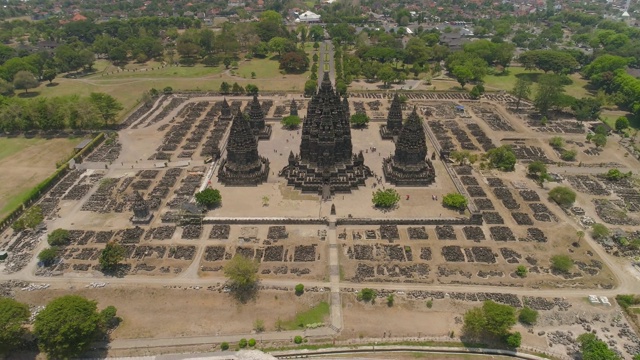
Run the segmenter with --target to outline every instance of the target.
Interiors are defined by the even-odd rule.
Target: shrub
[[[392,307],[394,303],[394,296],[395,295],[392,294],[388,295],[386,299],[387,301],[387,305],[388,307]]]
[[[220,345],[221,350],[225,351],[229,349],[229,344],[226,342],[222,342]]]
[[[238,344],[239,347],[243,349],[246,348],[248,343],[246,338],[242,338],[242,340],[241,338]]]
[[[538,311],[537,311],[526,306],[524,308],[520,310],[519,316],[518,318],[521,323],[529,325],[533,325],[536,323],[538,315]]]
[[[299,335],[294,337],[294,343],[297,344],[301,344],[303,342],[303,338]]]
[[[265,328],[264,321],[260,319],[257,319],[254,324],[254,330],[259,333],[265,331]]]
[[[249,347],[255,347],[256,343],[256,340],[254,338],[250,338],[252,339],[249,339],[248,344]]]
[[[297,284],[295,287],[295,293],[297,296],[301,296],[304,292],[304,285],[302,284]]]
[[[606,178],[611,181],[617,181],[627,177],[631,175],[631,173],[626,174],[621,172],[619,169],[610,169],[605,175]]]
[[[352,115],[350,119],[350,123],[355,127],[363,127],[368,124],[369,120],[370,120],[368,116],[366,114],[362,113],[357,113],[353,115]]]
[[[459,210],[463,210],[466,208],[467,204],[467,199],[462,195],[458,193],[449,193],[443,197],[443,202],[444,206],[457,209]]]
[[[396,190],[392,189],[385,189],[387,190],[378,189],[373,195],[372,201],[375,206],[381,208],[391,208],[395,206],[399,202],[400,198],[399,194]]]
[[[573,161],[575,160],[577,155],[577,151],[575,150],[566,150],[562,152],[560,156],[562,160],[567,161]]]
[[[526,277],[528,271],[525,265],[519,265],[516,270],[515,272],[517,276],[522,277]]]
[[[427,300],[426,304],[427,308],[431,309],[433,305],[433,301],[434,300],[431,299]]]
[[[559,136],[554,136],[556,137],[552,137],[549,141],[549,144],[553,147],[557,149],[561,149],[563,148],[565,143],[563,138]]]
[[[565,207],[569,207],[575,202],[576,198],[576,194],[572,189],[563,186],[559,186],[552,189],[549,193],[550,198],[561,206]]]
[[[511,348],[516,348],[520,347],[521,343],[521,335],[519,332],[515,332],[508,335],[507,335],[505,343]]]
[[[502,171],[514,171],[516,162],[516,156],[511,147],[507,145],[504,145],[497,148],[492,149],[487,152],[487,156],[489,164],[492,168],[496,168]]]
[[[573,267],[574,263],[572,259],[569,256],[565,255],[556,255],[551,258],[551,265],[552,269],[556,270],[556,271],[565,273],[569,271]]]
[[[594,239],[599,240],[608,237],[610,233],[609,229],[605,226],[606,225],[596,223],[592,225],[592,235]]]
[[[373,289],[367,288],[363,288],[358,294],[358,299],[367,302],[371,301],[375,298],[376,294],[376,293]]]
[[[69,232],[68,230],[59,228],[50,233],[47,240],[50,246],[61,246],[68,245],[70,240]]]

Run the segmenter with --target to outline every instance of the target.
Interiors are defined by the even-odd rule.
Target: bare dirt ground
[[[328,299],[327,295],[316,293],[306,293],[300,297],[295,296],[293,292],[271,291],[259,291],[257,300],[241,305],[228,294],[204,289],[197,290],[182,288],[169,288],[146,286],[121,286],[109,285],[105,288],[95,289],[75,288],[28,292],[16,292],[16,300],[35,306],[44,305],[54,298],[69,294],[81,295],[98,302],[99,309],[112,305],[117,308],[119,316],[125,319],[112,335],[113,339],[152,338],[168,338],[199,335],[222,335],[247,334],[252,332],[257,319],[263,320],[267,331],[274,331],[276,320],[288,321],[293,320],[297,312],[304,311]]]
[[[0,159],[0,168],[4,170],[0,174],[0,209],[0,218],[12,209],[7,208],[6,205],[13,204],[15,197],[23,195],[25,191],[29,190],[46,178],[55,170],[55,163],[72,152],[74,146],[78,144],[82,139],[81,138],[73,139],[34,139],[30,140],[20,139],[2,139],[2,146],[11,147],[13,142],[18,146],[25,146],[21,150],[7,157]]]

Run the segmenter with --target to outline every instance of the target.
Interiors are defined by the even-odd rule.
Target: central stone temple
[[[287,179],[288,184],[305,192],[314,192],[322,195],[323,199],[329,199],[334,193],[348,193],[360,186],[364,186],[366,178],[371,176],[371,171],[364,163],[364,157],[361,151],[357,156],[352,153],[352,144],[349,117],[349,104],[345,97],[342,101],[340,96],[333,88],[327,72],[325,72],[319,89],[313,96],[307,108],[307,115],[302,122],[302,136],[299,155],[295,155],[291,152],[286,166],[280,171],[279,175]]]
[[[398,186],[425,186],[431,184],[435,179],[435,173],[433,165],[427,157],[427,152],[426,139],[422,121],[414,106],[413,111],[397,136],[395,154],[383,160],[383,170],[386,181]]]
[[[258,143],[248,122],[239,110],[231,125],[230,133],[226,149],[226,158],[221,162],[218,173],[218,178],[220,182],[226,185],[237,186],[254,186],[266,181],[269,173],[269,160],[258,155]]]

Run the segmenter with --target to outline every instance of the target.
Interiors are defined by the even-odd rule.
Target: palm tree
[[[583,231],[577,231],[576,236],[577,234],[578,240],[579,243],[584,237],[585,235],[585,232]]]

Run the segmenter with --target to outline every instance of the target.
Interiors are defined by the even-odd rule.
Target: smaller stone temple
[[[255,186],[266,181],[269,173],[269,160],[258,155],[258,142],[252,131],[249,123],[239,110],[232,122],[228,141],[226,147],[226,157],[220,164],[218,175],[219,181],[225,185],[234,186]]]
[[[221,113],[219,117],[219,120],[232,120],[233,116],[232,115],[232,110],[225,97],[222,102]]]
[[[298,109],[297,104],[295,100],[296,99],[292,99],[290,106],[290,116],[298,116]]]
[[[149,224],[153,216],[150,212],[148,205],[140,193],[136,191],[134,194],[134,200],[132,208],[134,214],[131,218],[130,221],[135,224]]]
[[[404,125],[396,140],[395,154],[383,160],[383,170],[386,181],[397,186],[427,186],[434,182],[435,178],[435,173],[433,165],[427,157],[427,153],[426,138],[422,121],[415,108]]]
[[[255,136],[260,140],[267,140],[270,138],[272,130],[270,125],[265,125],[265,115],[263,111],[260,103],[258,100],[257,94],[254,94],[253,99],[249,105],[249,119],[252,131]]]
[[[380,125],[380,133],[382,138],[388,140],[392,140],[399,135],[403,127],[402,106],[398,94],[396,92],[392,101],[388,115],[386,124]]]

